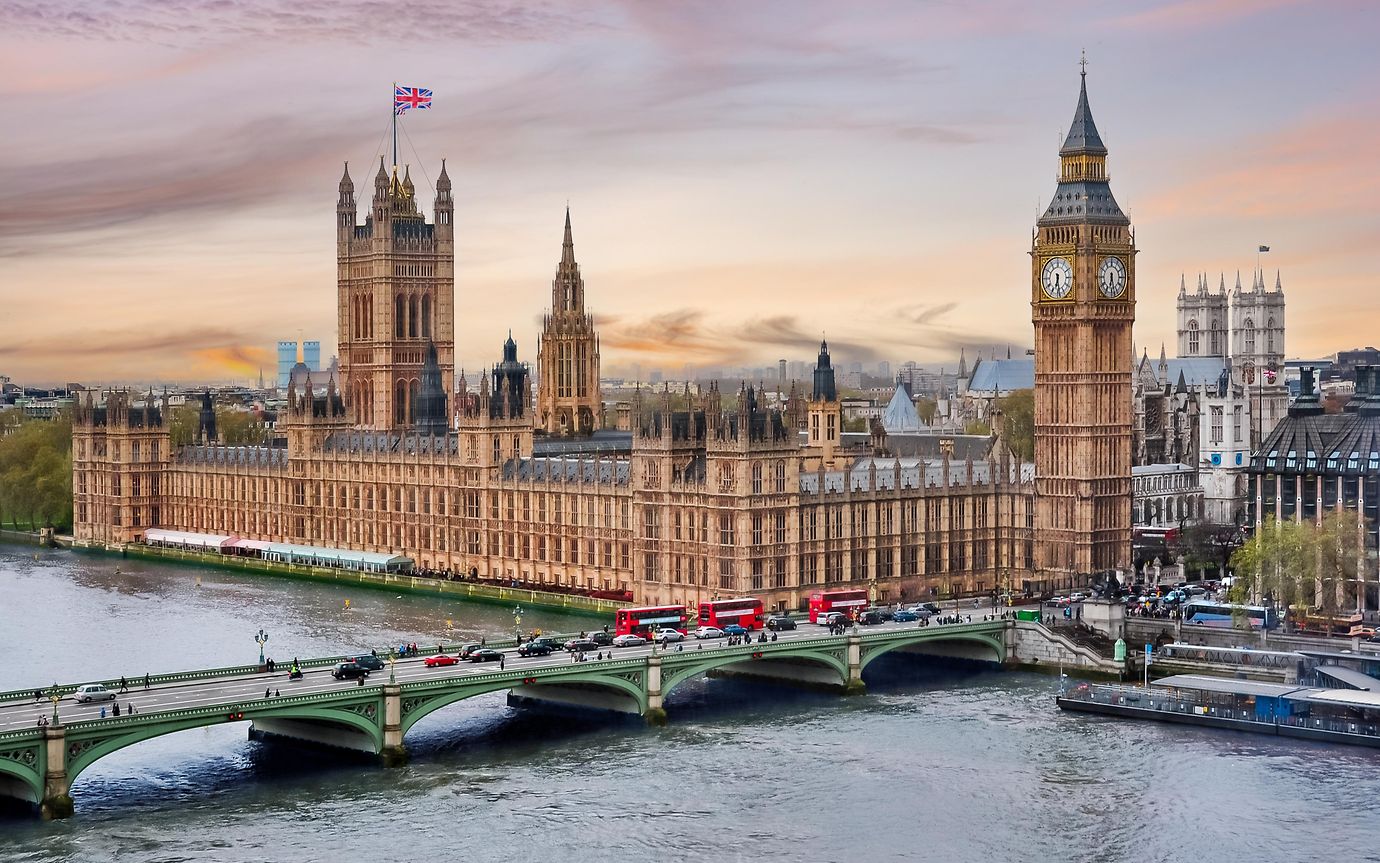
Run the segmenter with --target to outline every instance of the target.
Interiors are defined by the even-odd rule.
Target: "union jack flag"
[[[432,90],[415,87],[404,87],[395,85],[395,98],[394,102],[395,114],[401,114],[410,109],[430,109],[432,98]]]

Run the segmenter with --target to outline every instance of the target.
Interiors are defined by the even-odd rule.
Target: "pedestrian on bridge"
[[[506,655],[500,655],[500,671],[504,670],[506,663]]]
[[[150,676],[147,672],[144,678],[143,688],[147,691],[150,687]]]
[[[113,705],[113,715],[118,718],[121,715],[120,706],[117,700]]]
[[[128,687],[126,678],[122,676],[120,680],[120,686],[119,691],[123,692],[127,691]]]
[[[42,699],[42,694],[41,690],[37,689],[34,692],[34,701],[38,702]]]

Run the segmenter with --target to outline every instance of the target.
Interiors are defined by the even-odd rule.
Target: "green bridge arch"
[[[824,649],[789,647],[773,649],[771,643],[752,646],[761,649],[747,650],[720,648],[704,654],[696,651],[692,659],[684,660],[685,654],[663,654],[662,696],[666,697],[680,684],[714,669],[754,661],[766,663],[794,660],[807,662],[830,669],[837,674],[841,685],[848,681],[847,647],[845,639],[839,638],[837,644],[823,645]]]
[[[202,715],[170,719],[150,714],[150,723],[121,728],[115,734],[105,734],[99,729],[72,727],[67,738],[67,780],[70,785],[86,769],[105,756],[138,743],[187,730],[254,719],[292,719],[344,726],[365,734],[372,743],[376,754],[381,751],[383,742],[381,724],[361,707],[374,706],[374,716],[380,716],[382,711],[381,699],[379,704],[351,705],[354,709],[306,705],[277,706],[258,708],[253,703],[234,708],[235,712],[243,712],[243,719],[229,719],[230,707]],[[39,779],[40,793],[43,781]]]
[[[645,685],[645,665],[639,662],[627,669],[583,669],[578,667],[535,670],[531,675],[514,677],[512,673],[473,683],[467,682],[457,686],[446,681],[402,687],[401,732],[404,736],[411,727],[427,715],[457,702],[495,691],[510,690],[525,686],[538,688],[543,685],[576,684],[599,686],[631,697],[637,705],[639,714],[647,711],[648,697]]]
[[[0,774],[28,793],[23,799],[30,803],[38,803],[42,796],[46,766],[46,751],[45,742],[40,734],[36,740],[30,733],[24,739],[0,740]]]
[[[978,644],[992,652],[992,662],[1002,663],[1006,657],[1006,644],[1001,630],[994,634],[988,632],[921,628],[892,631],[862,642],[861,648],[860,667],[864,668],[877,658],[898,649],[918,644],[964,642]]]

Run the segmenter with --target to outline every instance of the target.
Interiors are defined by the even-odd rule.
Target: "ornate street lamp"
[[[255,640],[260,649],[259,658],[259,666],[265,665],[264,645],[269,641],[269,635],[261,628],[255,636]]]
[[[515,639],[519,641],[521,640],[521,628],[522,610],[520,604],[513,609],[513,613],[515,632]]]
[[[60,719],[58,711],[58,704],[61,698],[61,693],[58,685],[55,681],[49,692],[48,696],[53,705],[53,714],[52,725],[56,726],[60,725]]]
[[[389,680],[389,685],[396,684],[395,675],[396,652],[391,649],[388,652],[387,657],[389,664],[389,669],[390,673]]]

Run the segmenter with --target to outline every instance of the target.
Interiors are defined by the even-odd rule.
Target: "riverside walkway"
[[[1085,652],[1036,623],[996,620],[923,626],[890,623],[836,635],[810,624],[778,634],[778,640],[729,646],[725,640],[684,642],[679,648],[648,645],[607,650],[608,659],[574,662],[567,653],[521,659],[507,642],[504,663],[467,663],[430,669],[423,663],[428,649],[374,673],[361,686],[354,680],[336,681],[329,672],[341,656],[303,661],[304,678],[290,681],[283,665],[270,675],[253,666],[155,676],[146,691],[142,678],[131,679],[119,702],[136,704],[136,713],[101,717],[102,704],[77,705],[69,698],[76,685],[58,687],[61,701],[35,700],[35,691],[0,693],[0,794],[37,804],[44,817],[66,817],[72,813],[71,784],[81,772],[105,755],[148,739],[208,725],[250,720],[250,737],[285,739],[358,751],[379,757],[386,764],[405,760],[404,736],[412,725],[435,710],[484,693],[507,690],[513,699],[637,714],[656,724],[665,721],[664,699],[678,684],[713,671],[787,680],[849,692],[863,692],[862,669],[888,651],[903,650],[1005,664],[1020,663],[1019,644],[1030,641],[1047,658],[1053,650],[1073,666],[1096,664]]]

